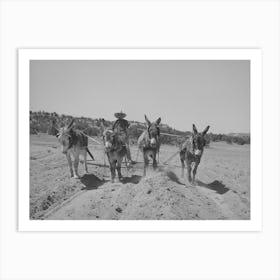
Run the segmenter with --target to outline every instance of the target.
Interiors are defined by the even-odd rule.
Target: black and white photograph
[[[65,220],[250,220],[250,60],[30,60],[30,219]]]
[[[11,280],[114,280],[225,280],[280,280],[280,250],[279,188],[280,148],[280,59],[280,2],[276,0],[229,0],[131,1],[67,0],[59,1],[1,0],[0,8],[0,193],[0,279]]]

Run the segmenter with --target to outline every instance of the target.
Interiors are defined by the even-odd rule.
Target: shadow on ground
[[[217,180],[216,180],[211,183],[207,184],[203,182],[199,181],[197,181],[198,186],[204,187],[217,192],[218,193],[222,195],[223,194],[227,192],[228,190],[229,192],[229,188],[225,187],[225,185],[224,184]]]
[[[123,184],[131,183],[136,184],[138,184],[140,181],[142,177],[138,175],[133,175],[130,177],[123,177],[121,181]]]
[[[181,182],[180,182],[179,178],[177,176],[174,172],[169,170],[170,171],[166,171],[166,174],[171,181],[175,182],[180,185],[185,185]]]
[[[81,183],[85,186],[81,189],[86,190],[92,190],[96,189],[108,181],[104,180],[102,180],[93,174],[86,174],[80,179]]]

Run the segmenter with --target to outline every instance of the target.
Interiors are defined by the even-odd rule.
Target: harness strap
[[[70,143],[68,147],[68,149],[69,149],[73,147],[74,143],[72,136],[70,135],[69,139],[69,143]]]
[[[70,130],[69,137],[70,135],[69,139],[69,143],[70,141],[68,149],[72,148],[72,147],[78,143],[78,136],[76,132],[72,130],[71,132]],[[82,144],[81,142],[82,147],[86,147],[88,146],[87,143],[87,136],[83,135],[82,131],[80,134],[82,142]]]

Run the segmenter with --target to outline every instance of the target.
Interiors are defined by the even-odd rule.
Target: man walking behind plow
[[[128,129],[130,125],[128,121],[125,119],[126,115],[125,113],[121,111],[114,114],[114,116],[118,119],[114,122],[112,130],[119,135],[120,138],[123,143],[125,144],[127,152],[127,158],[129,165],[136,163],[131,159],[131,154],[129,144],[129,140]]]

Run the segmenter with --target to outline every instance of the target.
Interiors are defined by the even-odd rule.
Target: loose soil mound
[[[229,209],[224,209],[223,202],[216,199],[203,192],[199,186],[194,187],[190,186],[187,187],[179,181],[176,174],[173,171],[169,170],[154,173],[148,177],[137,182],[139,176],[127,178],[127,183],[105,183],[102,187],[83,193],[49,217],[47,219],[99,219],[148,220],[175,220],[182,219],[186,220],[201,219],[231,219],[238,218],[238,215]],[[221,196],[220,193],[215,195]]]

